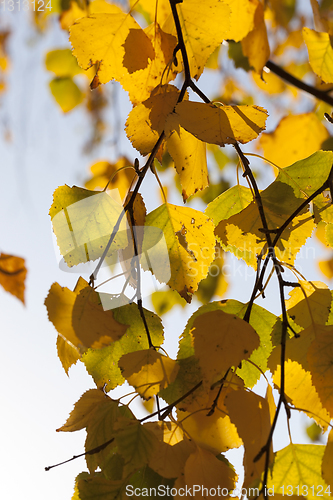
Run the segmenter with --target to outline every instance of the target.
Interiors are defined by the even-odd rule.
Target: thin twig
[[[327,93],[320,90],[312,86],[307,84],[295,77],[279,66],[270,60],[266,62],[266,67],[282,79],[301,90],[330,105],[333,106],[333,97],[329,96]]]

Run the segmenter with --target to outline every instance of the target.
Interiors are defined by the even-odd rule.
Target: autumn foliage
[[[333,63],[331,3],[311,1],[312,13],[307,26],[294,1],[228,0],[131,0],[118,5],[101,0],[82,2],[72,0],[57,7],[61,28],[68,31],[71,48],[49,51],[44,64],[53,75],[49,89],[64,113],[84,104],[90,110],[99,141],[102,135],[101,117],[104,85],[114,80],[121,84],[133,106],[123,126],[128,139],[140,156],[134,162],[121,155],[114,161],[95,161],[85,187],[62,186],[55,189],[50,215],[63,263],[68,268],[93,261],[94,269],[88,282],[80,276],[73,291],[53,282],[45,301],[48,316],[58,333],[57,352],[66,374],[80,360],[97,385],[83,394],[59,431],[70,432],[86,429],[85,455],[88,469],[76,478],[73,500],[128,498],[137,487],[137,496],[155,496],[161,486],[176,498],[200,484],[199,498],[210,498],[213,490],[228,498],[236,487],[238,473],[223,453],[244,445],[244,468],[243,497],[268,499],[272,492],[278,496],[329,497],[333,481],[333,435],[330,431],[327,443],[295,444],[290,434],[290,444],[277,452],[272,446],[278,416],[289,422],[294,412],[304,412],[316,423],[319,435],[331,429],[333,410],[333,321],[332,292],[324,282],[310,281],[297,270],[296,256],[310,238],[318,237],[326,247],[333,247],[333,155],[331,142]],[[227,253],[243,260],[253,271],[253,290],[246,303],[222,298],[228,286],[222,270]],[[176,360],[169,356],[162,344],[167,336],[161,316],[177,304],[201,303],[180,335]],[[24,262],[3,253],[0,257],[0,284],[23,300]],[[311,95],[311,107],[279,116],[272,131],[265,132],[267,120],[279,99],[300,100],[301,92]],[[111,295],[100,291],[102,265],[112,267],[119,259],[126,286]],[[148,416],[136,416],[129,405],[108,393],[127,381],[134,390],[133,396],[144,402]],[[199,77],[208,70],[223,75],[223,90],[211,100],[202,89]],[[148,212],[140,187],[149,178],[156,181],[164,203]],[[274,281],[282,312],[279,317],[257,304],[257,298],[265,296],[267,284]],[[151,295],[155,312],[148,309],[139,270],[152,273],[164,288]],[[260,157],[273,179],[263,186],[257,168]],[[226,162],[236,171],[232,183],[222,179]],[[174,185],[163,186],[163,173],[175,169]],[[327,278],[333,277],[332,259],[319,264]],[[262,92],[269,96],[267,110],[255,100]],[[260,378],[266,393],[260,397],[253,389]],[[78,75],[87,75],[85,90],[77,79]],[[252,152],[245,144],[255,140]],[[298,53],[296,57],[288,55],[289,48]],[[304,62],[295,64],[300,52]],[[35,18],[40,26],[46,19]],[[246,76],[249,86],[240,83]]]

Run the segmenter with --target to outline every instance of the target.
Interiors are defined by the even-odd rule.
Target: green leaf
[[[96,473],[91,475],[85,472],[82,472],[76,477],[75,492],[71,500],[116,500],[117,498],[121,499],[121,489],[124,482],[120,480],[116,481],[111,481],[105,478],[101,472]]]
[[[116,441],[119,453],[124,457],[126,466],[125,467],[128,473],[140,468],[148,463],[149,459],[157,448],[159,443],[157,438],[154,433],[149,430],[138,421],[128,422],[121,423],[117,426]]]
[[[224,192],[210,203],[206,207],[205,214],[213,220],[215,226],[222,220],[226,219],[240,212],[250,204],[253,199],[252,193],[250,189],[240,185],[236,185]]]
[[[325,448],[323,445],[313,445],[291,444],[274,454],[275,456],[272,476],[268,474],[268,488],[274,488],[274,493],[288,495],[293,494],[299,496],[305,496],[309,500],[314,500],[318,498],[319,493],[322,499],[330,496],[325,493],[327,485],[322,477],[321,470],[321,465]]]

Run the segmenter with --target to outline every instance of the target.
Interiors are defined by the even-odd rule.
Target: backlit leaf
[[[118,189],[121,199],[123,199],[127,193],[136,176],[134,168],[129,168],[123,169],[123,167],[132,165],[132,162],[125,157],[120,157],[114,164],[107,161],[99,161],[90,166],[91,178],[85,182],[85,187],[90,190],[93,190],[97,188],[104,189],[109,182],[108,189]]]
[[[324,452],[326,446],[318,445],[291,444],[276,453],[275,452],[274,465],[272,475],[268,474],[268,488],[274,487],[274,491],[280,493],[287,493],[287,487],[290,485],[289,491],[298,492],[308,498],[308,500],[314,500],[318,498],[317,496],[318,492],[322,498],[327,498],[330,496],[325,492],[327,485],[321,476],[321,465]]]
[[[286,301],[286,307],[291,318],[299,325],[305,328],[314,323],[324,325],[327,321],[332,301],[331,292],[326,284],[318,281],[299,281],[300,287],[295,288],[289,293],[290,299]]]
[[[118,364],[122,371],[122,374],[144,399],[148,399],[153,396],[166,387],[174,380],[177,374],[179,367],[174,360],[161,354],[153,349],[149,349],[128,353],[123,355]]]
[[[261,73],[268,59],[269,59],[270,51],[265,22],[264,17],[264,9],[261,3],[259,1],[254,17],[254,27],[241,42],[244,55],[247,57],[250,65],[259,75]]]
[[[205,488],[199,498],[208,499],[209,497],[208,491],[212,488],[217,488],[219,485],[221,489],[225,489],[231,491],[233,490],[237,477],[232,467],[227,465],[225,462],[217,459],[214,454],[200,447],[197,447],[196,451],[190,455],[185,465],[184,474],[185,472],[185,484],[192,488],[196,485],[200,485],[203,488]]]
[[[195,354],[199,361],[203,375],[211,385],[222,377],[231,366],[237,367],[243,359],[248,359],[253,351],[259,346],[259,337],[253,328],[246,322],[234,315],[226,313],[220,310],[210,311],[195,318],[190,334],[192,336]],[[208,323],[210,326],[207,332]]]
[[[27,272],[25,265],[25,261],[23,258],[2,253],[0,255],[0,284],[6,291],[10,293],[16,297],[24,303],[25,280]]]
[[[263,108],[256,106],[217,106],[213,104],[200,103],[189,101],[184,101],[178,104],[175,111],[179,118],[179,123],[186,130],[202,141],[219,145],[232,144],[239,142],[243,144],[255,139],[265,128],[265,124],[267,117],[267,112]]]
[[[165,275],[166,266],[170,265],[171,271],[171,276],[167,283],[172,288],[178,291],[181,296],[190,303],[192,294],[197,290],[199,282],[207,275],[209,266],[214,259],[215,249],[215,240],[212,223],[203,213],[191,208],[177,206],[169,204],[164,204],[149,214],[147,216],[145,225],[159,228],[163,231],[167,246],[169,262],[159,262],[158,274],[155,274],[156,278],[163,282],[163,278]],[[158,248],[153,242],[149,241],[149,237],[145,235],[143,248],[151,248],[150,253],[158,252]]]
[[[123,423],[121,422],[117,426],[116,441],[119,453],[124,457],[128,469],[133,470],[138,469],[148,463],[151,457],[159,445],[156,435],[138,421],[128,421]]]
[[[45,61],[45,65],[47,70],[53,72],[56,77],[72,77],[83,72],[80,68],[77,63],[77,61],[73,55],[71,50],[66,48],[67,49],[60,49],[49,51],[46,56]]]
[[[201,190],[205,189],[208,185],[208,176],[206,154],[206,147],[205,143],[195,137],[180,126],[178,116],[173,113],[168,116],[165,126],[166,141],[168,150],[175,163],[175,167],[180,179],[182,190],[182,194],[184,202],[192,195]]]
[[[267,242],[263,232],[259,230],[262,228],[262,221],[256,204],[253,202],[241,212],[231,217],[226,221],[222,220],[217,227],[215,231],[224,250],[233,252],[237,258],[241,258],[249,265],[256,268],[257,262],[257,257],[262,251],[267,252]],[[315,225],[309,212],[294,218],[292,223],[284,230],[276,246],[276,253],[277,257],[280,261],[292,264],[294,263],[297,253],[311,235]],[[293,209],[292,201],[297,202],[296,198],[292,199],[292,192],[289,187],[281,184],[281,188],[280,193],[275,184],[276,201],[270,197],[264,197],[264,191],[262,200],[266,219],[269,229],[278,229],[286,221],[288,214],[284,211],[289,208],[290,213]],[[282,207],[285,202],[286,208]]]
[[[52,220],[53,230],[57,238],[57,243],[66,263],[69,267],[101,257],[120,217],[122,217],[108,255],[112,255],[114,251],[127,246],[127,226],[118,192],[115,193],[116,199],[105,192],[96,192],[76,187],[60,186],[54,193],[52,205],[49,212]]]
[[[254,460],[264,445],[266,445],[271,427],[270,414],[268,402],[265,399],[250,391],[241,390],[239,391],[233,391],[228,394],[225,399],[225,403],[231,420],[236,426],[239,434],[243,441],[245,449],[244,461],[245,477],[243,487],[247,487],[252,484],[254,480],[259,479],[265,467],[266,454],[263,454],[259,460]]]
[[[80,89],[70,77],[54,78],[50,83],[50,89],[52,94],[56,101],[59,105],[64,113],[69,112],[82,102],[84,96]]]
[[[71,432],[80,430],[88,426],[89,422],[94,422],[94,414],[99,411],[99,405],[108,405],[111,401],[109,397],[104,394],[102,390],[96,389],[90,389],[84,393],[76,403],[72,411],[65,424],[60,428],[56,431]]]
[[[139,0],[139,2],[136,0],[130,0],[130,6],[136,10],[141,13],[146,17],[148,15],[150,22],[157,21],[161,26],[163,23],[171,13],[170,7],[169,0],[158,0],[158,2],[155,0]]]
[[[156,435],[160,442],[153,453],[149,461],[150,467],[156,472],[167,478],[174,478],[179,476],[183,471],[185,463],[190,454],[194,451],[195,446],[186,436],[180,426],[172,422],[158,421],[160,422],[149,422],[143,425],[146,427]]]
[[[192,78],[198,79],[202,73],[206,62],[216,47],[218,47],[227,36],[230,25],[230,9],[227,2],[220,0],[207,0],[203,3],[199,0],[186,0],[176,6],[179,14],[180,22],[190,65],[190,71]],[[176,32],[173,21],[170,16],[169,21],[162,27],[167,31],[173,34]]]
[[[327,444],[324,453],[322,463],[322,475],[326,483],[327,484],[331,487],[333,487],[333,431],[331,430],[329,434]]]
[[[303,369],[299,363],[295,361],[287,360],[285,363],[285,393],[295,407],[307,413],[309,409],[308,416],[314,419],[325,431],[330,421],[330,415],[324,407],[312,382],[311,373]],[[273,382],[278,388],[280,385],[280,365],[273,375]]]
[[[250,204],[253,199],[252,193],[250,189],[240,185],[236,185],[224,192],[219,196],[215,198],[212,202],[208,204],[206,209],[205,214],[212,219],[216,226],[221,220],[224,220],[240,212]]]
[[[308,361],[313,383],[318,393],[324,407],[328,410],[330,414],[333,414],[333,334],[333,326],[326,326],[316,337],[313,341],[308,352]]]
[[[233,40],[237,42],[241,40],[253,29],[254,25],[254,19],[255,13],[257,9],[258,4],[258,0],[228,0],[228,4],[230,8],[230,26],[228,30],[225,38]]]
[[[179,98],[179,90],[175,87],[171,85],[163,85],[155,88],[152,92],[150,97],[143,102],[134,107],[130,113],[126,122],[126,134],[131,141],[133,146],[144,156],[151,152],[160,135],[164,130],[166,118],[173,110]]]
[[[149,97],[150,92],[159,82],[166,67],[172,60],[173,53],[176,43],[176,38],[162,31],[159,26],[153,24],[143,31],[130,14],[125,14],[120,8],[113,5],[114,13],[102,13],[93,14],[86,18],[78,19],[70,29],[70,39],[74,49],[73,52],[82,68],[87,69],[97,62],[98,66],[96,75],[91,84],[91,88],[95,88],[100,84],[115,79],[121,83],[124,89],[128,91],[130,98],[133,103],[141,102]],[[174,74],[171,70],[167,75],[168,82],[173,78]]]
[[[66,340],[59,334],[57,338],[57,352],[58,356],[67,375],[68,375],[69,369],[72,365],[76,363],[81,357],[76,347]]]
[[[167,313],[170,310],[176,305],[180,305],[183,309],[186,304],[185,298],[184,300],[176,291],[170,289],[165,291],[155,291],[151,296],[151,300],[154,308],[157,314],[160,315]]]
[[[269,133],[263,133],[259,139],[259,143],[264,152],[264,156],[278,166],[284,168],[292,163],[307,157],[319,150],[329,135],[326,128],[315,113],[305,113],[297,115],[289,115],[281,119],[278,125],[274,131]]]
[[[308,49],[310,65],[315,73],[326,83],[333,83],[333,50],[329,33],[320,32],[304,27],[303,30],[303,37]]]
[[[125,325],[116,321],[112,310],[104,310],[98,293],[88,285],[78,293],[75,300],[72,317],[72,324],[75,331],[82,344],[93,349],[99,349],[111,344],[111,343],[120,339],[124,334],[128,327]]]
[[[114,317],[114,311],[110,310],[105,311],[102,307],[98,293],[88,285],[86,281],[80,277],[73,292],[67,288],[63,288],[57,283],[53,284],[45,301],[48,312],[49,319],[54,325],[60,335],[71,345],[77,348],[78,353],[82,353],[88,348],[101,348],[112,343],[122,337],[127,330],[127,326],[116,321]]]
[[[190,413],[178,410],[177,415],[180,422],[184,430],[187,434],[197,445],[205,448],[215,455],[227,451],[228,449],[237,448],[242,445],[242,441],[238,434],[236,426],[230,420],[229,416],[217,408],[212,415],[207,415],[209,408],[202,408],[201,411]]]
[[[114,318],[119,322],[125,325],[129,325],[123,337],[109,346],[102,349],[88,350],[84,355],[82,360],[85,365],[88,372],[93,378],[97,386],[101,388],[105,386],[105,390],[108,391],[123,383],[125,380],[118,366],[118,362],[122,355],[126,353],[149,348],[146,332],[142,319],[136,304],[132,303],[113,310]],[[159,347],[163,342],[163,328],[160,318],[150,311],[143,309],[152,340],[154,346]]]
[[[72,497],[72,500],[97,500],[97,498],[105,500],[114,500],[118,499],[122,488],[123,482],[122,480],[115,481],[111,481],[105,478],[101,472],[94,474],[81,473],[76,479],[76,488],[77,496]]]

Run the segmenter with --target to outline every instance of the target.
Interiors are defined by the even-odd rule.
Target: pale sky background
[[[49,92],[48,83],[52,76],[44,68],[45,53],[50,49],[67,47],[67,34],[59,29],[56,20],[45,34],[39,36],[31,26],[29,15],[22,12],[4,13],[0,12],[0,27],[9,26],[14,30],[9,42],[11,69],[7,76],[7,92],[0,96],[0,151],[1,171],[0,194],[0,248],[2,252],[25,257],[28,270],[26,289],[26,308],[15,298],[0,289],[1,375],[0,381],[1,395],[0,431],[1,454],[0,497],[7,500],[25,499],[44,500],[71,500],[75,475],[86,469],[84,457],[45,473],[44,467],[67,459],[84,451],[85,432],[67,433],[56,433],[55,429],[64,423],[74,404],[87,389],[95,387],[81,362],[71,369],[68,379],[56,354],[56,331],[47,318],[44,300],[52,283],[56,281],[73,289],[78,276],[59,271],[53,248],[50,219],[48,215],[54,189],[63,184],[83,186],[90,164],[100,159],[114,159],[114,149],[108,141],[90,155],[83,155],[82,150],[89,135],[90,125],[84,110],[80,108],[64,116]],[[195,304],[188,308],[186,315],[178,308],[164,320],[168,353],[176,356],[176,339],[182,332],[188,317],[199,305]],[[240,274],[230,286],[225,298],[232,298],[245,302],[249,299],[253,283],[253,276],[243,279]],[[308,279],[324,280],[312,258],[304,258],[300,264]],[[307,419],[303,416],[294,420],[292,425],[295,442],[305,442],[304,426]],[[280,315],[276,292],[271,288],[267,293],[267,299],[257,303]],[[120,137],[119,150],[133,159],[135,154],[124,135]],[[145,181],[142,191],[150,210],[155,206],[151,199],[151,186]],[[275,449],[285,446],[288,442],[282,426],[275,441]],[[119,100],[123,122],[131,107],[125,98]],[[205,85],[218,85],[210,75],[204,81]],[[316,258],[322,250],[316,243],[315,248]],[[310,110],[312,101],[308,99],[304,105]],[[238,261],[230,260],[235,266],[239,268]],[[112,119],[112,111],[108,111],[108,118]],[[241,266],[243,276],[247,266]],[[182,204],[180,197],[175,203]]]

